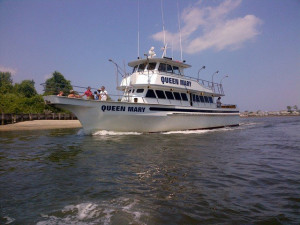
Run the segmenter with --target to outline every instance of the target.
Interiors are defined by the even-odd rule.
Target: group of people
[[[107,101],[108,96],[108,92],[106,91],[104,86],[103,86],[96,91],[94,91],[94,94],[91,90],[91,87],[89,86],[86,91],[85,91],[83,95],[77,95],[74,90],[70,90],[70,95],[69,93],[68,98],[80,98],[86,96],[87,99],[99,100],[103,101]],[[60,91],[58,95],[56,96],[63,96],[63,91]]]
[[[86,91],[81,97],[86,96],[87,99],[91,99],[96,100],[106,101],[108,96],[108,92],[106,91],[104,86],[101,87],[101,88],[96,91],[93,92],[95,93],[92,93],[91,88],[92,87],[88,87]]]

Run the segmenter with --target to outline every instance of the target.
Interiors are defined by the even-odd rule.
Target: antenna
[[[180,44],[181,58],[181,62],[183,60],[182,47],[182,41],[181,32],[181,28],[179,16],[179,4],[178,0],[177,1],[177,5],[178,19],[179,32],[180,36]]]
[[[140,20],[139,22],[140,18],[139,5],[139,0],[138,1],[138,35],[137,33],[138,37],[138,59],[140,55],[139,51],[140,53],[139,47],[140,49],[140,42],[139,44],[140,40],[140,34],[139,36],[140,28]]]
[[[164,42],[164,49],[163,56],[166,56],[166,49],[167,51],[166,42],[166,38],[165,31],[164,22],[163,7],[163,0],[161,0],[161,10],[163,27]]]

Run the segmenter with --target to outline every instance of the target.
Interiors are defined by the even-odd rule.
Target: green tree
[[[69,91],[73,89],[73,88],[70,81],[65,79],[65,78],[60,72],[56,71],[52,74],[52,77],[46,80],[45,84],[45,88],[44,95],[55,95],[59,93],[59,91],[63,91],[65,94],[68,93],[69,93]]]
[[[289,112],[293,111],[291,109],[293,108],[291,106],[287,106],[287,111]]]
[[[1,112],[8,113],[43,113],[45,108],[44,100],[43,99],[41,95],[36,95],[32,97],[28,98],[22,95],[17,95],[13,93],[9,93],[1,95],[0,96],[0,106]]]
[[[13,81],[11,77],[11,73],[9,72],[0,72],[0,94],[11,93],[13,88]]]
[[[24,96],[28,98],[32,97],[38,94],[37,93],[37,92],[34,85],[36,83],[32,80],[23,80],[20,84],[16,83],[14,87],[16,94],[19,94]]]

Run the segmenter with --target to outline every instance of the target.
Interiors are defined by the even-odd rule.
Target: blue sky
[[[158,56],[162,54],[160,49],[163,45],[161,5],[161,0],[48,0],[0,0],[0,70],[12,72],[14,82],[19,82],[25,79],[33,79],[40,94],[42,89],[39,84],[43,82],[56,70],[60,72],[75,85],[98,87],[105,85],[110,93],[116,93],[116,79],[113,65],[107,60],[112,59],[122,66],[135,59],[138,54],[137,36],[138,30],[138,1],[140,16],[140,55],[145,54],[153,45]],[[183,50],[183,58],[193,67],[185,71],[186,75],[197,77],[198,69],[205,65],[207,69],[200,71],[200,78],[211,81],[211,75],[219,69],[219,74],[214,77],[214,81],[220,81],[224,76],[229,75],[223,82],[226,95],[223,99],[223,103],[236,103],[242,111],[271,110],[285,109],[289,105],[297,105],[300,109],[300,0],[227,0],[223,1],[211,0],[194,1],[190,0],[178,0]],[[163,0],[164,18],[167,42],[169,47],[168,55],[180,60],[180,51],[178,25],[177,0]]]

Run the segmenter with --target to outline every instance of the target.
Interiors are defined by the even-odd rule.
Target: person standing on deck
[[[108,96],[108,92],[106,91],[104,86],[102,86],[101,89],[99,96],[101,101],[106,101]]]
[[[93,93],[91,92],[91,88],[89,85],[86,92],[85,90],[85,93],[80,97],[86,96],[87,99],[93,99]]]
[[[222,103],[221,102],[221,97],[218,97],[217,102],[216,100],[217,108],[221,108]]]

